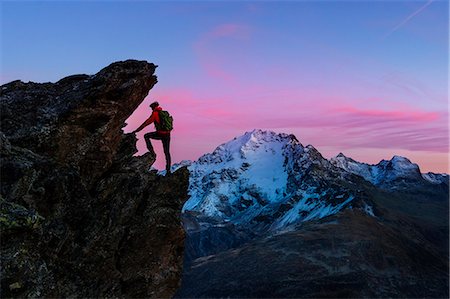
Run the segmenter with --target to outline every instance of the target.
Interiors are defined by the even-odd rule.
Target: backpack
[[[173,117],[170,115],[168,111],[166,111],[162,110],[158,112],[159,114],[159,123],[155,122],[156,129],[159,131],[171,131],[173,128]]]

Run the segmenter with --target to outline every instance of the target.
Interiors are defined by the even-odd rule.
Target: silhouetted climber
[[[132,133],[135,133],[140,131],[147,126],[152,123],[154,123],[156,131],[154,132],[146,133],[144,136],[148,150],[156,159],[156,154],[154,150],[150,139],[154,139],[162,141],[166,162],[166,173],[170,174],[171,161],[170,148],[171,131],[173,128],[173,119],[167,111],[165,111],[160,107],[158,102],[153,102],[150,106],[152,109],[152,113],[150,117]]]

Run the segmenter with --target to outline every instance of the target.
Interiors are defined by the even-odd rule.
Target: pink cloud
[[[439,113],[435,112],[431,112],[414,110],[390,111],[371,109],[373,110],[365,110],[347,106],[348,107],[338,107],[334,109],[335,112],[340,113],[347,114],[350,118],[359,119],[366,121],[370,121],[372,120],[378,122],[386,121],[391,122],[427,122],[434,121],[439,119]]]
[[[302,133],[312,145],[322,145],[333,146],[343,149],[357,147],[388,148],[395,148],[409,150],[448,152],[448,129],[447,125],[448,115],[444,113],[412,110],[393,111],[371,110],[365,110],[353,107],[338,108],[311,112],[313,115],[302,115],[272,120],[271,123],[280,128],[291,128]]]
[[[388,87],[395,87],[393,88],[400,91],[404,94],[409,97],[424,98],[437,102],[446,102],[446,99],[444,99],[433,91],[424,83],[420,80],[409,75],[401,72],[396,71],[392,71],[385,74],[381,79],[384,84]]]
[[[208,32],[205,35],[203,42],[210,42],[214,38],[226,37],[230,37],[236,39],[240,39],[242,40],[250,38],[250,29],[247,25],[234,23],[223,24],[219,25]]]
[[[210,38],[215,38],[227,36],[240,36],[244,27],[241,25],[237,24],[233,24],[229,23],[231,24],[223,24],[218,26],[209,32],[207,33],[207,37]],[[205,42],[205,40],[202,41]]]

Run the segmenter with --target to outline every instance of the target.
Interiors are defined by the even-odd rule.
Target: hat
[[[159,104],[156,100],[155,102],[152,103],[151,102],[150,107],[153,109],[159,106]]]

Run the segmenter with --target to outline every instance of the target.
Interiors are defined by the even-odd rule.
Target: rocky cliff
[[[1,188],[0,209],[1,239],[1,297],[171,297],[179,285],[182,263],[184,232],[180,222],[181,207],[187,198],[189,172],[184,167],[166,178],[147,171],[154,159],[146,155],[134,158],[136,137],[121,130],[125,121],[144,99],[150,89],[156,84],[155,65],[144,61],[129,60],[114,63],[94,75],[78,75],[67,77],[55,83],[25,83],[17,80],[1,86]]]

